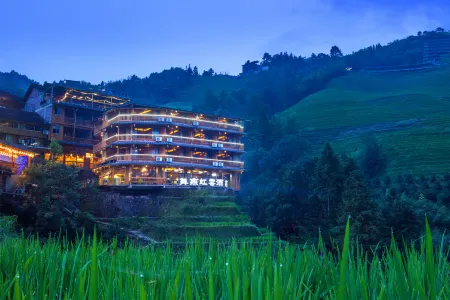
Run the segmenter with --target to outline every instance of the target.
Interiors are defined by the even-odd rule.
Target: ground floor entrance
[[[99,184],[112,186],[127,185],[156,185],[180,187],[197,187],[226,188],[236,190],[240,190],[240,172],[235,171],[215,170],[209,170],[194,168],[184,168],[157,166],[138,165],[128,165],[124,166],[103,166],[96,169],[95,172],[99,177]]]

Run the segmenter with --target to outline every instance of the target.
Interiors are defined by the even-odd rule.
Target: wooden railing
[[[5,126],[0,126],[0,132],[3,133],[15,135],[31,137],[40,138],[44,138],[44,136],[43,132],[35,130],[32,130],[20,128],[16,128]]]
[[[193,126],[194,122],[199,124],[194,126],[205,127],[215,129],[219,129],[230,130],[238,132],[243,132],[243,127],[234,124],[217,122],[191,118],[187,119],[183,117],[171,116],[162,117],[150,115],[134,115],[130,114],[128,115],[118,115],[109,119],[110,120],[104,120],[99,124],[95,126],[95,131],[98,132],[114,123],[119,122],[126,122],[124,121],[133,122],[144,121],[153,123],[172,123],[178,125],[182,125]],[[170,122],[166,121],[169,117],[171,120]]]
[[[151,162],[155,162],[163,164],[175,164],[180,163],[187,164],[191,164],[220,167],[243,168],[243,162],[239,161],[232,161],[220,160],[192,157],[173,156],[167,155],[145,154],[118,154],[106,158],[102,160],[103,163],[113,161],[121,162],[142,161]],[[159,162],[157,159],[157,157],[162,159]],[[166,160],[169,158],[171,161]]]
[[[15,171],[14,164],[10,162],[2,161],[0,161],[0,169],[7,170],[11,170],[11,172],[14,172]]]
[[[52,122],[54,123],[58,123],[68,125],[73,127],[74,125],[76,126],[92,128],[93,126],[93,121],[89,120],[86,120],[78,118],[75,121],[75,118],[64,117],[56,115],[53,115],[53,119]]]
[[[134,184],[153,185],[162,185],[166,184],[166,179],[162,177],[131,177],[130,180],[130,184]]]
[[[104,139],[101,143],[94,145],[94,152],[97,152],[115,142],[120,141],[138,141],[152,143],[159,143],[157,142],[165,143],[184,144],[204,146],[212,147],[213,144],[215,144],[215,148],[221,149],[244,150],[244,145],[240,143],[231,143],[217,140],[217,141],[197,139],[186,137],[172,136],[166,135],[138,134],[118,134],[120,135],[115,135],[108,138]],[[155,139],[159,137],[163,140],[162,141],[158,141]],[[172,139],[172,141],[168,143],[168,138]],[[223,145],[223,147],[218,147],[219,144]]]
[[[64,137],[63,135],[63,141],[73,142],[79,144],[87,144],[92,145],[98,141],[92,140],[94,139],[80,138],[74,137],[65,135]]]

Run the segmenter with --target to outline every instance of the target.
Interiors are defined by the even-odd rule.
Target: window
[[[54,107],[54,114],[57,115],[61,115],[62,113],[62,109],[59,107]]]
[[[53,128],[52,133],[55,134],[59,134],[60,132],[60,126],[58,125],[54,125]]]

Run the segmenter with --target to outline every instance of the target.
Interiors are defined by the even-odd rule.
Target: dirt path
[[[100,221],[95,221],[98,223],[107,226],[112,227],[116,227],[125,232],[129,236],[139,240],[154,244],[158,243],[156,240],[146,235],[139,231],[135,230],[129,230],[125,228],[110,224],[111,223],[108,223]]]

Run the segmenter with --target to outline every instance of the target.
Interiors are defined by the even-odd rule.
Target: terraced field
[[[204,197],[173,200],[169,211],[159,218],[152,219],[148,218],[121,218],[117,225],[139,231],[158,241],[185,242],[187,237],[199,236],[216,240],[231,240],[231,238],[244,238],[247,240],[263,241],[269,239],[269,232],[263,229],[263,235],[258,228],[252,223],[247,215],[241,212],[240,208],[234,201],[234,197]]]
[[[282,120],[294,119],[293,123],[298,130],[312,145],[312,154],[316,154],[325,140],[331,141],[336,151],[357,156],[364,147],[363,139],[369,134],[374,134],[382,144],[390,159],[386,173],[391,175],[404,174],[438,174],[450,171],[450,160],[448,156],[450,152],[450,68],[445,66],[429,71],[407,73],[373,74],[363,72],[350,74],[332,81],[325,89],[310,96],[279,115]]]

